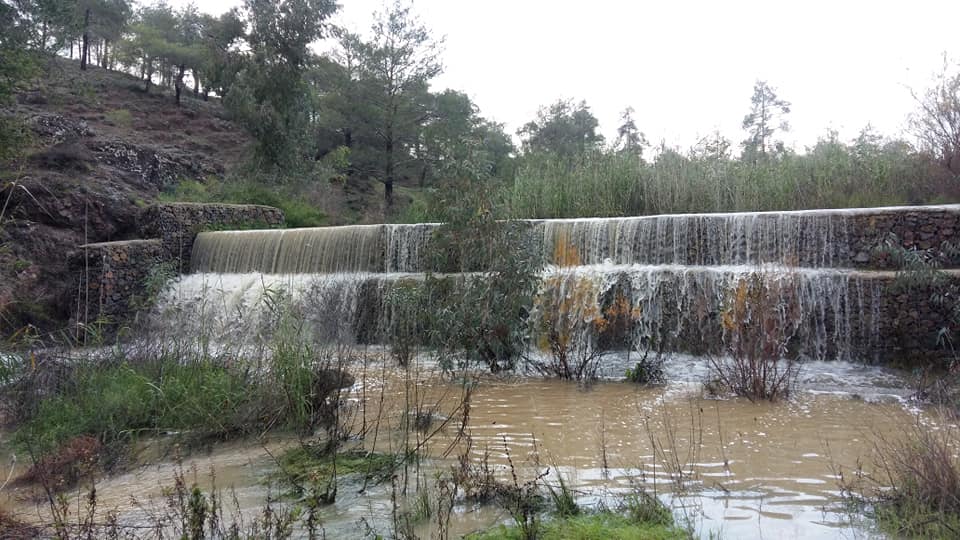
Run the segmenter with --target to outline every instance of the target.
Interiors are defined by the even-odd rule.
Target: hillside
[[[0,240],[0,328],[4,336],[31,324],[44,331],[60,328],[76,307],[68,305],[76,277],[68,274],[66,255],[84,243],[133,238],[138,210],[184,179],[200,181],[226,176],[241,161],[251,142],[243,131],[224,118],[218,103],[189,99],[179,108],[155,87],[147,94],[137,78],[93,68],[82,73],[75,62],[56,58],[44,69],[44,74],[19,95],[11,113],[23,119],[32,131],[32,141],[19,159],[0,170],[1,200],[7,205]]]

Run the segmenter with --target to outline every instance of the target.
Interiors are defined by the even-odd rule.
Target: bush
[[[625,373],[625,378],[628,382],[645,385],[661,384],[665,381],[664,366],[664,358],[659,355],[652,357],[645,354],[636,362],[634,368],[628,368]]]
[[[526,345],[529,329],[529,314],[535,293],[540,283],[539,272],[543,262],[525,244],[529,239],[528,224],[498,221],[493,215],[490,188],[485,182],[467,180],[457,184],[457,188],[432,202],[443,206],[447,221],[434,232],[426,259],[428,267],[441,272],[470,273],[474,275],[456,277],[428,275],[425,285],[426,301],[422,303],[425,320],[422,326],[429,337],[430,344],[442,351],[464,351],[469,359],[483,363],[493,372],[513,369]],[[451,368],[449,357],[440,359],[446,369]]]
[[[788,357],[788,346],[797,330],[799,319],[799,307],[795,294],[796,289],[793,276],[781,276],[759,271],[741,279],[736,283],[722,317],[724,340],[727,356],[709,358],[711,374],[723,389],[754,401],[773,401],[788,396],[796,380],[799,365]]]
[[[880,437],[873,442],[877,472],[871,475],[858,468],[852,479],[840,474],[841,488],[857,509],[861,508],[874,515],[881,529],[898,538],[955,538],[960,526],[960,460],[955,451],[960,442],[960,433],[949,417],[934,418],[937,427],[919,423],[895,440]]]
[[[249,382],[239,375],[211,363],[200,363],[182,366],[174,362],[163,362],[151,369],[126,364],[80,368],[73,375],[74,380],[62,392],[42,399],[35,412],[17,431],[16,439],[19,444],[41,454],[49,453],[69,441],[84,435],[91,435],[106,443],[126,442],[143,432],[158,433],[170,431],[199,430],[205,435],[214,437],[250,430],[257,422],[256,414],[248,415],[244,406],[253,400]]]

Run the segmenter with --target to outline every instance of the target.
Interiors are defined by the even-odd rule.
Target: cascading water
[[[960,212],[959,206],[943,206],[714,214],[696,214],[614,218],[528,220],[529,243],[547,265],[571,266],[609,264],[728,266],[771,264],[809,268],[861,268],[869,259],[868,251],[883,239],[881,233],[858,230],[873,228],[878,219],[901,221],[910,228],[910,213],[919,211],[954,216]],[[433,270],[424,256],[438,224],[364,225],[286,230],[209,232],[199,234],[193,250],[192,269],[196,272],[235,273],[253,272],[272,273],[401,272],[415,273]],[[872,235],[868,246],[863,237]]]
[[[725,330],[721,318],[744,279],[758,275],[776,285],[776,305],[785,324],[794,325],[789,354],[816,359],[876,359],[882,346],[884,289],[892,274],[848,269],[862,262],[866,234],[881,235],[871,229],[878,220],[908,221],[918,209],[890,208],[853,210],[682,215],[622,218],[528,220],[528,245],[547,263],[531,326],[542,331],[544,304],[564,305],[580,339],[588,339],[592,324],[607,316],[614,298],[629,305],[635,341],[695,354],[713,354],[721,350]],[[280,293],[293,304],[318,337],[354,343],[383,343],[392,324],[391,291],[400,283],[420,282],[431,269],[426,256],[437,224],[372,225],[269,231],[230,231],[201,233],[195,243],[192,262],[194,274],[183,277],[164,299],[159,319],[165,324],[211,331],[214,338],[233,342],[269,332],[271,307]],[[926,207],[925,212],[960,213],[960,207]],[[469,274],[457,279],[483,279],[483,274]]]

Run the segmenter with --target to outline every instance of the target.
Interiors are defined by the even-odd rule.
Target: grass
[[[876,436],[872,444],[875,456],[873,471],[868,471],[859,466],[851,475],[839,468],[839,484],[852,514],[864,514],[875,519],[880,530],[896,538],[957,538],[960,534],[960,457],[955,452],[960,443],[960,431],[955,424],[955,417],[947,414],[932,419],[930,423],[917,421],[912,428],[894,438]]]
[[[677,213],[751,211],[878,206],[956,201],[955,178],[904,144],[883,141],[868,132],[852,144],[843,144],[831,133],[802,155],[791,153],[759,163],[750,163],[722,155],[708,155],[694,148],[686,154],[667,148],[649,162],[622,153],[597,151],[576,159],[546,155],[522,156],[514,182],[501,191],[502,217],[523,218],[550,218],[645,215]]]
[[[326,486],[338,476],[351,475],[362,475],[363,478],[378,481],[387,478],[398,464],[397,457],[391,454],[374,453],[358,450],[334,453],[318,447],[303,445],[287,451],[279,459],[281,479],[293,485],[296,491],[301,491],[308,486]]]
[[[327,216],[321,211],[304,200],[303,196],[294,188],[281,185],[269,185],[247,180],[224,182],[209,179],[205,182],[182,180],[172,192],[161,194],[160,199],[165,202],[227,203],[236,204],[257,204],[271,206],[281,209],[284,213],[286,224],[290,228],[323,226],[327,224]]]
[[[880,495],[876,505],[876,517],[881,528],[899,537],[922,538],[956,538],[960,533],[960,457],[956,453],[960,435],[956,427],[945,426],[937,427],[917,424],[899,441],[882,441],[876,446],[880,459],[880,464],[891,490]]]
[[[129,127],[133,121],[132,113],[127,109],[113,109],[104,114],[107,122],[120,127]]]
[[[44,455],[82,435],[90,435],[106,443],[129,441],[142,433],[157,434],[171,432],[197,432],[205,437],[223,437],[230,434],[255,429],[256,413],[248,409],[256,400],[255,384],[240,374],[210,362],[180,365],[169,361],[156,366],[136,367],[125,363],[108,367],[80,367],[72,383],[64,391],[42,399],[31,418],[19,427],[15,435],[16,442],[22,447],[30,447]]]
[[[600,512],[592,514],[573,516],[546,522],[541,525],[537,539],[542,540],[654,540],[687,539],[691,536],[685,531],[672,525],[638,522],[613,512]],[[467,536],[468,540],[525,540],[519,528],[500,525],[487,531]]]

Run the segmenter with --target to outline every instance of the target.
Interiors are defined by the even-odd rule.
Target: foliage
[[[38,60],[36,55],[26,48],[31,29],[30,22],[13,6],[5,2],[0,4],[0,55],[3,59],[0,63],[0,107],[5,107],[11,103],[16,92],[29,78],[35,75],[38,69]],[[29,140],[29,132],[22,121],[0,110],[0,163],[20,154]]]
[[[738,280],[730,293],[731,297],[721,317],[727,356],[709,358],[710,372],[722,387],[736,395],[746,397],[752,401],[775,400],[789,396],[800,366],[788,356],[788,348],[799,324],[799,305],[795,295],[794,276],[779,276],[759,271]]]
[[[626,496],[623,505],[627,515],[632,522],[637,523],[646,523],[654,525],[667,526],[673,525],[674,521],[673,516],[669,509],[654,495],[646,491],[640,490]]]
[[[933,85],[922,94],[912,93],[919,109],[911,116],[909,124],[922,149],[955,175],[960,175],[960,70],[951,73],[945,57],[943,71],[937,75]]]
[[[427,265],[435,271],[473,274],[461,277],[427,275],[426,284],[430,307],[424,310],[431,318],[426,325],[431,344],[443,350],[465,351],[469,358],[481,361],[494,372],[513,369],[526,343],[532,298],[539,284],[539,269],[542,263],[524,243],[530,240],[524,223],[497,221],[491,210],[490,187],[485,181],[484,168],[468,171],[474,164],[468,161],[459,174],[462,180],[452,189],[436,199],[448,220],[434,232],[427,255]],[[480,178],[470,178],[470,174],[480,174]]]
[[[645,385],[654,384],[661,384],[665,382],[664,365],[664,358],[658,354],[651,359],[646,353],[635,364],[633,368],[628,368],[625,372],[625,378],[628,382]]]
[[[945,361],[942,365],[930,366],[941,371],[952,371],[958,358],[956,347],[960,330],[960,304],[955,300],[956,286],[951,276],[942,270],[942,266],[953,266],[960,258],[960,249],[950,242],[943,242],[939,247],[930,249],[902,248],[902,243],[895,234],[890,234],[876,247],[875,254],[892,267],[897,269],[896,279],[889,285],[890,292],[896,295],[914,291],[927,296],[929,306],[940,311],[942,325],[933,329],[930,335],[926,336],[929,341],[938,345],[946,352]],[[903,329],[914,334],[917,328]]]
[[[871,473],[859,467],[848,475],[840,469],[838,475],[840,486],[848,501],[876,519],[880,529],[898,538],[954,538],[960,527],[960,460],[955,451],[960,437],[951,417],[934,415],[932,420],[943,425],[929,426],[919,418],[912,427],[894,439],[875,435],[873,443],[876,465]]]
[[[283,540],[295,537],[294,533],[305,533],[310,538],[322,537],[314,506],[308,503],[301,506],[278,504],[269,490],[264,505],[252,512],[241,512],[237,493],[231,489],[227,495],[217,486],[215,470],[209,473],[209,489],[201,488],[195,468],[188,476],[177,456],[178,460],[170,479],[160,487],[163,495],[159,505],[151,507],[141,522],[127,523],[121,521],[115,509],[102,510],[95,483],[87,489],[77,491],[75,499],[63,493],[58,493],[48,483],[43,485],[51,514],[51,522],[37,527],[20,524],[0,512],[0,536],[7,538],[57,538],[61,540],[84,540],[95,538],[113,540],[142,538],[192,540],[210,538],[238,540]],[[130,502],[133,507],[142,508],[153,501],[140,499],[137,494],[131,494]]]
[[[790,103],[778,97],[774,88],[765,81],[757,81],[754,86],[753,93],[751,99],[751,110],[744,118],[742,124],[743,129],[747,131],[749,136],[743,143],[744,151],[743,155],[744,159],[755,163],[760,160],[765,160],[769,157],[768,150],[774,157],[785,154],[785,150],[782,143],[773,139],[776,131],[789,131],[789,125],[785,118],[790,111]]]
[[[613,146],[617,151],[622,152],[642,158],[645,148],[649,147],[649,143],[644,133],[639,130],[633,117],[635,110],[631,107],[627,107],[621,114],[620,120],[621,124],[617,129],[617,138]]]
[[[524,125],[518,132],[523,141],[523,148],[526,153],[548,152],[558,156],[567,157],[582,156],[590,150],[598,148],[603,143],[603,137],[597,131],[599,123],[584,100],[575,105],[571,100],[561,99],[549,106],[539,110],[536,119]]]
[[[201,429],[209,436],[218,437],[248,430],[257,419],[247,408],[253,397],[248,391],[250,383],[238,375],[211,363],[201,363],[183,366],[165,362],[150,369],[138,369],[126,364],[109,367],[80,368],[73,376],[72,384],[62,392],[41,400],[34,411],[22,411],[28,418],[16,433],[17,443],[42,455],[81,435],[93,435],[108,444],[128,440],[145,430],[153,433]]]
[[[117,349],[113,359],[90,359],[73,367],[52,359],[36,362],[27,373],[3,388],[3,397],[19,410],[20,422],[14,438],[35,456],[47,454],[66,442],[82,435],[92,435],[112,449],[122,446],[143,434],[175,433],[189,442],[248,434],[269,429],[291,429],[309,433],[319,426],[335,426],[338,389],[353,384],[353,380],[342,368],[345,360],[310,347],[303,317],[286,302],[282,291],[268,291],[265,296],[271,325],[277,330],[266,343],[261,366],[239,363],[229,353],[223,359],[212,355],[202,345],[184,348],[176,343],[162,350]]]
[[[389,318],[391,327],[387,331],[387,338],[391,353],[401,367],[407,367],[413,358],[416,345],[423,340],[422,336],[423,326],[421,322],[422,310],[430,308],[429,303],[425,302],[425,288],[414,283],[402,282],[392,287],[387,295],[386,303],[391,311]]]
[[[354,450],[343,452],[329,452],[326,448],[304,445],[300,445],[284,453],[279,459],[279,478],[292,486],[295,495],[300,496],[317,487],[325,488],[339,477],[350,475],[361,475],[367,481],[378,483],[388,479],[400,462],[398,456]]]
[[[130,126],[132,122],[132,113],[127,109],[115,109],[106,113],[106,120],[115,125],[126,127]]]
[[[547,484],[547,489],[554,504],[554,510],[555,514],[561,517],[570,517],[575,516],[581,513],[581,509],[576,501],[574,493],[567,484],[563,476],[559,471],[555,469],[558,479],[558,485],[555,487]]]
[[[267,166],[291,169],[305,158],[309,130],[310,94],[303,76],[313,61],[309,45],[324,35],[326,19],[336,11],[338,5],[331,0],[292,0],[281,2],[266,0],[246,0],[244,7],[250,30],[247,40],[251,49],[224,100],[225,107],[256,137],[258,154]]]
[[[433,39],[405,2],[396,0],[385,11],[375,15],[371,38],[368,42],[353,34],[342,33],[340,41],[346,72],[341,72],[337,79],[337,94],[327,101],[335,110],[333,129],[341,134],[344,146],[357,149],[354,161],[355,173],[362,178],[376,178],[384,184],[385,202],[388,208],[392,205],[394,184],[403,174],[412,175],[419,164],[421,176],[426,177],[430,153],[434,156],[454,127],[449,125],[451,118],[461,122],[458,133],[467,133],[472,126],[468,125],[475,113],[469,99],[441,111],[447,100],[447,94],[429,95],[429,82],[443,70],[439,60],[440,44]],[[430,127],[435,133],[426,133]]]
[[[608,322],[597,304],[597,292],[592,281],[588,279],[577,279],[574,275],[572,287],[563,282],[571,278],[563,276],[547,278],[546,283],[536,301],[539,343],[540,348],[547,350],[547,359],[529,358],[528,362],[532,368],[544,375],[567,380],[587,381],[595,379],[603,353],[596,341]]]
[[[504,201],[500,216],[519,218],[557,218],[647,215],[679,213],[792,210],[797,209],[881,206],[950,200],[954,197],[951,181],[902,141],[886,141],[870,129],[866,129],[851,143],[840,142],[834,133],[828,133],[804,154],[786,154],[777,159],[752,163],[729,157],[729,141],[716,137],[706,139],[687,153],[664,147],[649,164],[625,152],[592,151],[572,165],[566,157],[540,153],[525,155],[519,161],[515,182],[504,185],[497,199]]]
[[[291,228],[323,226],[327,224],[327,216],[305,200],[298,192],[298,186],[270,186],[240,177],[221,182],[210,178],[205,182],[186,180],[181,181],[172,193],[161,194],[161,200],[172,202],[213,202],[243,204],[263,204],[281,209],[284,213],[286,225]]]

